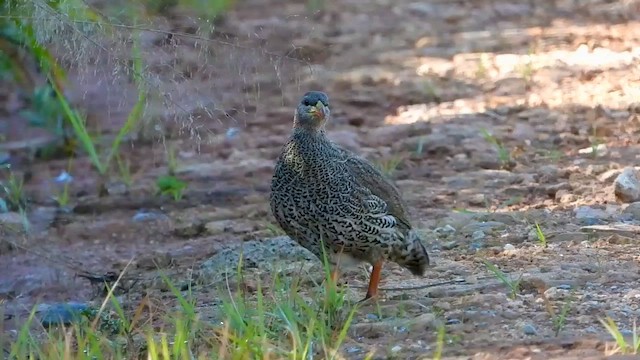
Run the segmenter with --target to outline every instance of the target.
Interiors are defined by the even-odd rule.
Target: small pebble
[[[225,136],[228,139],[232,139],[236,137],[240,131],[238,128],[232,127],[227,130]]]
[[[486,206],[486,199],[484,194],[473,194],[475,195],[471,195],[468,199],[468,203],[473,206]]]
[[[477,231],[492,232],[502,230],[507,228],[507,224],[497,221],[484,221],[482,222],[473,222],[469,223],[462,228],[461,232],[465,234],[472,234]]]
[[[525,324],[523,327],[523,331],[525,335],[536,335],[537,333],[537,331],[535,327],[531,324]]]
[[[402,347],[399,345],[397,345],[391,348],[391,352],[396,353],[402,350]]]
[[[574,209],[575,218],[579,219],[605,219],[609,217],[609,215],[604,209],[593,208],[589,206],[580,206]]]
[[[451,241],[447,242],[442,245],[442,249],[446,250],[450,250],[455,248],[459,246],[458,242],[456,241]]]
[[[446,324],[449,325],[461,324],[463,322],[459,319],[455,318],[450,318],[452,319],[447,319]]]
[[[481,230],[477,230],[472,233],[472,241],[476,241],[484,239],[486,237],[485,233]]]
[[[0,165],[8,164],[11,159],[11,155],[9,153],[5,152],[0,152]]]
[[[366,319],[375,321],[379,321],[381,319],[375,314],[369,313],[367,314],[366,315]]]
[[[90,308],[87,304],[76,302],[69,302],[67,303],[52,304],[54,305],[43,304],[39,306],[42,312],[41,321],[42,325],[46,327],[61,325],[69,325],[80,320],[82,312]]]
[[[362,351],[362,349],[356,346],[350,346],[352,347],[348,347],[346,350],[347,353],[357,353]]]
[[[133,216],[132,220],[135,222],[144,222],[158,220],[167,218],[166,215],[159,213],[155,212],[151,212],[139,211]]]
[[[512,251],[516,250],[515,246],[511,244],[505,244],[504,246],[504,250],[507,251]]]
[[[606,144],[599,144],[597,145],[577,150],[579,154],[590,155],[600,156],[605,155],[608,151]]]
[[[55,182],[60,183],[68,183],[72,181],[73,179],[73,178],[68,172],[64,171],[63,171],[55,178]]]
[[[627,167],[617,177],[614,182],[614,194],[617,200],[628,203],[638,201],[640,201],[640,174],[634,167]]]
[[[452,226],[448,224],[443,227],[436,228],[434,231],[439,234],[445,235],[452,234],[456,232],[456,229]]]
[[[546,297],[550,300],[556,300],[564,298],[568,293],[568,290],[562,289],[558,286],[559,287],[551,287],[547,289],[544,293]]]
[[[623,210],[623,215],[627,216],[626,217],[626,220],[640,220],[640,202],[634,202],[630,204]]]

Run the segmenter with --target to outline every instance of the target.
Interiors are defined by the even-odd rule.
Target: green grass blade
[[[133,64],[133,75],[136,81],[138,90],[138,95],[137,100],[132,110],[128,115],[124,124],[119,131],[112,143],[109,155],[106,162],[106,167],[108,168],[114,157],[118,155],[119,148],[125,136],[129,134],[134,129],[141,119],[143,115],[147,98],[147,93],[142,76],[144,67],[139,42],[139,36],[134,37],[132,50]]]

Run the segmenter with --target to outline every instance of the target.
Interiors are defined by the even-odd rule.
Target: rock
[[[574,209],[575,218],[579,219],[590,219],[601,220],[609,218],[609,214],[605,210],[601,209],[593,208],[589,206],[580,206]]]
[[[362,352],[362,348],[355,346],[351,346],[346,348],[346,352],[350,354]]]
[[[572,189],[571,185],[567,182],[561,182],[563,183],[554,184],[545,186],[544,189],[545,193],[550,196],[554,196],[555,197],[558,192],[561,191],[569,191]]]
[[[560,175],[560,171],[556,165],[542,165],[538,170],[539,175],[540,173],[540,177],[539,182],[542,183],[552,182],[556,180]]]
[[[16,212],[9,212],[5,213],[0,213],[0,234],[5,232],[14,233],[19,233],[25,230],[25,225],[29,226],[29,222],[27,218]]]
[[[507,225],[516,225],[522,222],[518,217],[521,214],[517,214],[506,212],[490,212],[488,213],[477,213],[473,214],[473,219],[477,221],[484,222],[496,222],[503,223]]]
[[[455,190],[456,189],[474,188],[474,180],[468,177],[454,176],[449,177],[445,177],[441,180],[446,184],[447,188]],[[458,171],[460,170],[454,169]],[[463,168],[466,169],[467,167]]]
[[[624,296],[625,299],[629,299],[640,300],[640,290],[637,289],[633,289],[628,292]]]
[[[443,227],[439,227],[433,230],[438,234],[445,235],[449,235],[455,233],[456,231],[456,229],[450,225],[448,224]]]
[[[449,302],[445,301],[439,301],[435,303],[434,302],[433,307],[444,311],[448,311],[451,310],[451,305]]]
[[[591,164],[587,166],[588,167],[584,170],[584,174],[591,176],[595,176],[603,173],[608,170],[608,165],[602,164]]]
[[[514,246],[511,244],[505,244],[503,248],[505,252],[506,251],[512,251],[516,250],[515,246]]]
[[[8,164],[11,159],[11,155],[8,152],[0,151],[0,165]]]
[[[640,173],[635,168],[627,167],[617,177],[614,182],[614,194],[617,200],[628,203],[640,201]]]
[[[599,144],[595,146],[586,147],[588,148],[579,149],[578,152],[580,154],[595,156],[602,156],[608,153],[608,149],[606,145],[607,144]]]
[[[566,297],[569,293],[569,291],[565,289],[561,289],[558,287],[551,287],[544,292],[544,293],[546,297],[550,300],[560,300]]]
[[[473,162],[476,167],[481,169],[500,170],[503,166],[502,162],[499,159],[497,154],[480,153],[473,156]]]
[[[527,323],[523,325],[523,331],[525,335],[537,335],[537,331],[535,327],[531,324]]]
[[[114,182],[109,182],[106,186],[108,194],[114,196],[119,196],[126,195],[129,191],[127,184],[121,181],[112,181]]]
[[[52,133],[51,133],[37,137],[32,137],[28,139],[8,142],[4,141],[0,143],[0,151],[8,152],[21,153],[27,153],[32,154],[37,152],[43,149],[57,146],[60,144],[60,140]]]
[[[182,220],[177,220],[174,226],[173,231],[174,235],[185,238],[193,238],[198,236],[202,234],[205,230],[205,224],[202,220],[196,219],[184,219]]]
[[[555,194],[555,200],[560,203],[562,204],[566,204],[574,202],[578,199],[578,197],[567,190],[558,190]]]
[[[32,233],[39,233],[48,230],[62,210],[56,207],[37,207],[31,211],[29,215],[30,231]]]
[[[621,172],[619,169],[612,169],[606,171],[598,176],[598,180],[604,183],[609,183],[615,179]]]
[[[477,251],[485,247],[487,245],[482,241],[474,241],[469,245],[469,249],[472,251]]]
[[[79,322],[84,312],[91,308],[85,303],[73,302],[66,302],[68,303],[51,304],[53,305],[44,304],[38,305],[38,312],[42,313],[41,318],[41,323],[46,327],[64,325],[64,326]]]
[[[474,222],[474,216],[475,214],[467,212],[451,212],[445,217],[439,220],[439,223],[444,224],[448,224],[443,227],[448,229],[451,228],[456,232],[462,228],[470,223]]]
[[[372,313],[369,313],[365,316],[367,320],[374,321],[379,321],[380,319],[381,318],[377,315]]]
[[[459,245],[457,241],[449,241],[451,242],[447,242],[442,245],[442,249],[445,250],[451,250],[459,246]]]
[[[419,152],[420,154],[424,154],[442,156],[448,155],[456,153],[454,145],[451,138],[447,134],[439,133],[434,133],[422,136],[415,136],[400,140],[396,140],[391,149],[395,152],[407,151],[414,152]]]
[[[487,221],[485,222],[472,222],[466,225],[461,229],[461,233],[466,234],[472,234],[477,231],[490,232],[498,230],[503,230],[508,226],[502,222],[492,221]]]
[[[581,230],[587,232],[592,233],[599,233],[600,236],[609,236],[610,238],[609,242],[621,240],[625,241],[636,238],[640,233],[640,226],[632,224],[626,223],[613,223],[605,225],[590,225],[581,227]],[[610,236],[612,235],[620,235],[618,237],[623,237],[628,240],[620,239],[616,239],[616,236]],[[590,242],[585,242],[585,246],[590,246]]]
[[[472,233],[472,241],[478,241],[483,239],[487,236],[485,234],[482,230],[477,230]]]
[[[468,204],[472,206],[479,206],[484,207],[487,205],[486,198],[484,194],[472,194],[467,200]]]
[[[239,134],[241,130],[240,129],[235,127],[232,127],[228,129],[227,130],[225,133],[225,137],[227,140],[231,140],[235,138]]]
[[[210,277],[215,277],[228,272],[235,273],[242,254],[242,269],[272,269],[276,262],[284,262],[286,266],[295,267],[300,270],[300,261],[308,262],[313,261],[320,265],[319,259],[313,254],[286,236],[282,236],[260,241],[254,240],[230,246],[221,250],[201,265],[201,276]],[[320,276],[325,276],[321,272]]]
[[[471,163],[469,157],[464,153],[460,153],[453,156],[450,160],[449,164],[454,171],[461,172],[470,168]],[[455,179],[450,185],[447,180],[448,186],[454,188],[461,188],[470,187],[472,183],[472,179],[464,178],[455,176],[448,179]]]
[[[515,126],[511,134],[514,139],[524,142],[535,140],[536,130],[530,124],[522,122],[518,122]]]
[[[144,222],[162,220],[168,220],[168,217],[164,214],[163,214],[159,212],[150,211],[152,212],[147,212],[144,210],[140,210],[132,217],[132,221],[135,222]]]
[[[137,267],[148,270],[153,269],[161,269],[169,267],[172,264],[173,260],[172,256],[166,252],[157,251],[151,254],[148,254],[140,258],[137,262]]]
[[[394,332],[394,324],[390,322],[364,322],[353,324],[349,329],[349,333],[351,337],[358,338],[362,337],[369,339],[375,339],[383,337],[390,333]]]
[[[409,327],[412,331],[421,332],[426,331],[424,330],[436,328],[439,322],[435,315],[431,313],[425,313],[409,320]]]
[[[228,220],[218,220],[210,222],[205,224],[205,233],[208,235],[217,235],[232,231],[233,227],[234,221]]]
[[[640,220],[640,202],[634,202],[630,204],[623,210],[623,215],[626,215],[627,220]]]

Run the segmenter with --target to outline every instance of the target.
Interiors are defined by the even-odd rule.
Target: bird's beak
[[[317,116],[320,118],[324,118],[326,113],[325,110],[325,105],[320,101],[319,100],[311,110],[310,110],[312,114]]]

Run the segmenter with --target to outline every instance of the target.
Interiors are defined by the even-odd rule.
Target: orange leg
[[[371,273],[370,280],[367,292],[365,298],[361,301],[365,301],[372,298],[377,298],[378,294],[378,287],[381,277],[381,272],[383,265],[383,261],[381,260],[373,264],[373,268]]]

